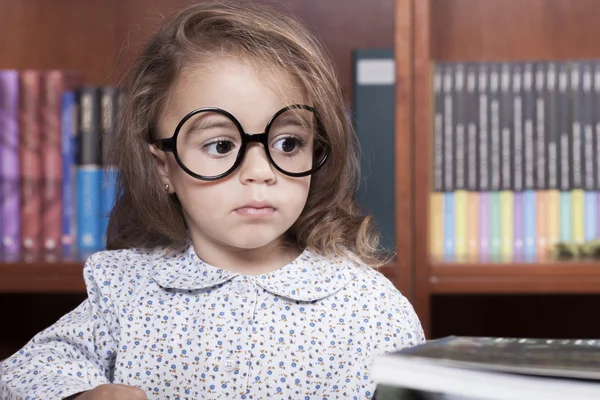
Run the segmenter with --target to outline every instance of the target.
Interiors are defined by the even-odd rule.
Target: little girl
[[[411,305],[386,278],[371,267],[377,265],[377,237],[370,218],[360,216],[355,201],[358,165],[355,136],[345,116],[343,98],[330,62],[319,44],[299,23],[262,6],[203,1],[180,12],[155,35],[132,68],[115,149],[120,176],[117,202],[109,220],[108,249],[89,257],[84,268],[88,297],[80,306],[34,337],[24,348],[3,362],[0,369],[0,399],[263,399],[370,399],[376,389],[369,373],[373,357],[424,341],[423,331]]]

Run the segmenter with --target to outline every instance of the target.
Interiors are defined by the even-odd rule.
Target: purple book
[[[19,103],[18,99],[19,91],[19,75],[17,70],[0,70],[0,186],[1,190],[0,201],[0,232],[2,236],[0,248],[5,260],[14,262],[20,258],[20,212],[19,161]]]
[[[491,258],[490,253],[491,228],[490,227],[490,196],[489,192],[481,192],[479,197],[480,201],[479,210],[479,227],[480,239],[479,256],[481,262],[489,262]]]
[[[514,220],[513,225],[514,233],[514,262],[522,262],[524,259],[524,223],[523,196],[523,192],[514,192]]]
[[[596,228],[598,230],[598,234],[600,237],[600,192],[596,192],[596,198],[598,202],[598,212],[596,213],[597,223],[598,224]],[[598,176],[599,181],[600,180],[600,176]],[[600,149],[600,146],[597,147]],[[600,166],[600,161],[599,164]]]

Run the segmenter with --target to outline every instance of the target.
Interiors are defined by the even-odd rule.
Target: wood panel
[[[83,262],[60,261],[51,263],[41,262],[19,263],[0,263],[0,293],[85,293],[85,286],[83,274]]]
[[[87,84],[115,84],[129,67],[136,53],[161,23],[183,5],[188,4],[191,0],[84,0],[0,0],[0,68],[71,68],[85,71]],[[293,13],[310,26],[325,44],[337,67],[340,83],[349,102],[352,92],[352,66],[351,51],[355,48],[391,48],[393,44],[393,22],[394,0],[371,0],[367,2],[360,0],[298,0],[276,1],[261,0],[287,12]]]
[[[431,52],[433,60],[499,60],[595,58],[600,57],[600,23],[600,3],[596,0],[500,0],[492,1],[470,0],[431,0]]]
[[[30,0],[25,1],[15,0],[0,0],[0,68],[54,68],[77,69],[84,71],[88,83],[100,84],[111,83],[115,80],[113,74],[117,60],[119,46],[117,37],[118,27],[115,19],[118,9],[116,0],[92,1],[64,0],[60,1]]]
[[[413,11],[412,0],[401,0],[396,2],[395,13],[395,35],[394,44],[396,68],[395,125],[395,212],[396,260],[396,266],[392,280],[397,288],[412,302],[413,298],[413,253],[412,232],[414,225],[412,202],[412,121],[413,73],[412,50]]]
[[[413,176],[414,182],[413,193],[414,215],[415,222],[413,231],[414,235],[414,305],[426,335],[429,336],[430,322],[430,307],[429,286],[428,282],[430,274],[427,241],[429,187],[430,149],[431,149],[429,133],[431,117],[430,72],[430,0],[414,0],[414,68],[413,125],[414,129],[413,146]]]

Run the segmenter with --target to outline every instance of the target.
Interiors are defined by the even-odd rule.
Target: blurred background
[[[555,337],[600,337],[600,325],[593,316],[600,302],[600,247],[596,243],[600,226],[600,59],[600,2],[592,0],[263,0],[268,4],[301,18],[323,42],[334,61],[348,106],[348,114],[361,142],[361,182],[357,197],[365,212],[373,213],[382,234],[382,248],[396,252],[395,260],[380,269],[415,306],[429,339],[447,335],[473,335]],[[112,136],[121,93],[115,88],[143,44],[160,24],[190,0],[0,0],[0,256],[0,360],[17,350],[36,333],[78,305],[86,297],[81,270],[85,257],[105,247],[106,216],[114,200],[114,171],[104,151]]]

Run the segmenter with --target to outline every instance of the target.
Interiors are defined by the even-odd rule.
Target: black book
[[[453,69],[454,69],[452,64],[446,64],[443,81],[443,101],[444,113],[443,118],[444,124],[443,149],[444,190],[447,192],[451,192],[455,190],[454,177],[455,179],[454,166],[454,125],[453,121],[454,117],[453,108],[454,108],[452,92],[454,84]]]
[[[97,87],[83,87],[79,89],[79,99],[78,104],[79,110],[78,133],[77,131],[78,141],[78,150],[77,165],[100,165],[102,160],[101,149],[101,134],[100,130],[101,110],[101,101],[98,89]]]
[[[500,67],[500,116],[499,120],[500,142],[500,186],[502,190],[514,190],[514,170],[512,153],[514,148],[513,107],[512,81],[511,70],[511,64],[507,62],[503,62]]]
[[[548,62],[546,66],[546,87],[545,122],[547,142],[547,150],[546,169],[547,185],[548,189],[554,190],[559,188],[559,146],[560,140],[559,117],[560,112],[559,107],[559,90],[558,80],[560,71],[556,62]]]

